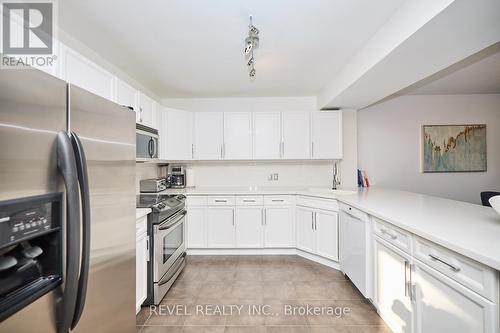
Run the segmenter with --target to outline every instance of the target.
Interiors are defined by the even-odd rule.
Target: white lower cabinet
[[[236,247],[241,248],[259,248],[263,247],[263,207],[237,207],[235,213],[235,229]]]
[[[278,206],[274,207],[264,207],[264,247],[269,248],[290,248],[295,246],[294,237],[294,228],[293,207],[287,206]]]
[[[296,225],[297,231],[297,248],[304,251],[310,252],[314,252],[314,224],[313,220],[314,216],[314,211],[311,209],[301,207],[297,207],[296,211],[297,217]]]
[[[338,225],[338,216],[337,212],[323,211],[317,211],[315,217],[316,248],[317,254],[335,261],[338,261]]]
[[[208,230],[207,235],[207,246],[210,248],[235,248],[235,211],[234,207],[209,207],[207,210],[207,226]]]
[[[374,243],[374,281],[375,285],[374,290],[374,300],[381,316],[386,322],[393,332],[401,332],[408,333],[412,332],[413,305],[409,295],[409,280],[411,257],[407,254],[394,247],[375,236]]]
[[[207,207],[188,207],[187,212],[186,224],[187,224],[186,230],[187,248],[207,248],[207,222]]]
[[[419,333],[439,333],[443,332],[464,333],[474,332],[475,333],[495,333],[499,332],[498,320],[498,309],[495,304],[487,300],[465,287],[433,269],[417,261],[416,262],[413,275],[415,286],[415,331]]]
[[[138,313],[141,307],[142,303],[146,300],[147,296],[147,267],[149,259],[149,242],[147,234],[147,217],[145,216],[136,221],[136,313]]]
[[[297,230],[297,248],[338,262],[338,216],[337,212],[314,209],[315,208],[298,207],[296,208],[297,216],[296,226]]]
[[[439,333],[443,332],[464,333],[499,333],[499,313],[498,304],[486,298],[458,281],[465,276],[470,276],[480,280],[485,277],[484,270],[476,270],[475,274],[465,266],[465,261],[461,262],[462,266],[455,263],[461,256],[448,250],[441,249],[440,263],[446,265],[448,269],[441,272],[425,263],[420,261],[420,257],[427,258],[421,254],[427,249],[417,247],[414,254],[411,248],[407,248],[408,253],[397,247],[400,243],[395,242],[395,238],[390,238],[394,245],[374,234],[374,303],[381,316],[393,332],[416,333]],[[431,253],[438,253],[439,246],[426,241],[426,245]],[[498,284],[494,293],[498,294]],[[373,231],[377,233],[377,224]],[[444,251],[448,251],[445,258]],[[415,236],[409,235],[410,239]]]

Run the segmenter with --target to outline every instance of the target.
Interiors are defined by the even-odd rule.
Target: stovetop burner
[[[152,208],[152,217],[153,223],[158,223],[165,219],[169,217],[185,206],[185,201],[186,197],[183,195],[155,194],[141,194],[137,195],[136,202],[136,208]]]

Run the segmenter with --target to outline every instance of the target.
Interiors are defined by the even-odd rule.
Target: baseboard
[[[335,269],[340,270],[340,266],[338,262],[313,254],[294,248],[272,248],[274,249],[266,248],[244,249],[239,248],[217,249],[187,249],[186,251],[188,255],[297,255],[304,258],[318,263]]]
[[[307,259],[318,263],[335,269],[340,270],[340,265],[338,262],[313,254],[297,249],[296,250],[296,254],[302,257]]]
[[[296,249],[292,248],[287,248],[271,249],[267,248],[255,249],[229,248],[231,249],[189,249],[186,251],[188,255],[296,255]]]

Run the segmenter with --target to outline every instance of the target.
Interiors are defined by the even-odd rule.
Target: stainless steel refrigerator
[[[3,245],[0,250],[0,332],[86,332],[135,332],[135,112],[37,70],[1,70],[0,75],[0,227],[4,237],[0,236]],[[25,273],[28,266],[32,273]]]

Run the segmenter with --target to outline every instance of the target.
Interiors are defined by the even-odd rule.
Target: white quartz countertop
[[[149,214],[152,210],[149,208],[136,208],[136,220],[141,218]]]
[[[492,208],[463,202],[409,192],[384,189],[373,187],[353,191],[345,190],[335,191],[318,188],[290,187],[207,187],[203,188],[169,189],[161,193],[193,195],[302,195],[334,199],[353,206],[369,214],[461,254],[500,271],[500,217]]]
[[[375,187],[360,190],[354,195],[342,196],[338,198],[339,201],[353,206],[365,212],[454,251],[500,271],[500,216],[490,207],[484,207],[479,205],[409,192],[381,189]]]
[[[195,188],[173,189],[168,189],[159,193],[168,194],[180,194],[196,196],[211,195],[303,195],[327,198],[336,199],[341,195],[354,194],[358,190],[350,189],[332,190],[325,188],[290,187],[197,187]]]

